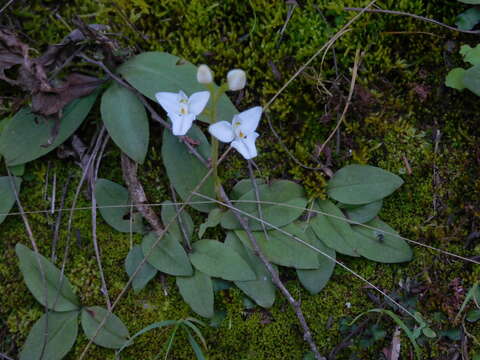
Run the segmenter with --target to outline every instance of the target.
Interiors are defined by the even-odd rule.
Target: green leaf
[[[150,254],[148,257],[148,262],[154,267],[160,271],[171,275],[180,276],[189,276],[193,274],[193,270],[186,252],[180,243],[170,234],[166,232],[163,237],[153,249],[150,253],[150,250],[157,240],[157,235],[153,232],[144,237],[142,244],[142,250],[145,255]]]
[[[480,65],[476,65],[466,70],[464,76],[463,80],[465,87],[474,93],[478,96],[480,96]]]
[[[275,298],[275,287],[271,280],[270,274],[261,261],[257,256],[255,256],[251,250],[245,247],[238,237],[232,232],[228,232],[225,241],[225,245],[229,247],[239,254],[245,262],[247,262],[254,271],[257,279],[249,281],[235,281],[235,285],[242,290],[245,294],[251,298],[260,306],[265,308],[269,308],[273,305]]]
[[[220,223],[222,217],[225,213],[221,209],[217,208],[213,208],[210,212],[206,221],[200,225],[198,235],[200,239],[202,238],[205,232],[208,228],[215,227]]]
[[[187,277],[176,276],[176,283],[179,289],[181,295],[184,300],[192,309],[196,313],[203,317],[210,318],[214,316],[214,296],[212,280],[209,276],[198,270],[195,270],[193,276]]]
[[[479,5],[480,4],[480,0],[457,0],[460,2],[467,4]]]
[[[207,167],[197,158],[191,153],[184,143],[180,142],[179,139],[168,130],[164,130],[163,135],[162,154],[163,162],[165,167],[170,181],[182,199],[186,200],[190,194],[205,176],[208,172]],[[208,140],[202,132],[197,126],[193,125],[186,135],[200,144],[195,148],[204,159],[208,159],[211,155],[210,146]],[[214,184],[212,176],[209,176],[197,192],[205,195],[209,197],[215,198]],[[192,207],[199,211],[207,213],[216,207],[213,203],[203,203],[201,204],[191,204]],[[193,196],[190,201],[195,202],[205,202],[205,199],[197,196]]]
[[[243,180],[238,181],[232,189],[230,195],[231,200],[237,200],[244,195],[253,189],[251,179],[241,179]],[[262,179],[255,179],[255,181],[259,186],[265,184],[265,181]]]
[[[341,210],[330,201],[328,200],[322,200],[317,202],[317,204],[314,209],[334,216],[334,217],[326,215],[320,213],[313,217],[310,221],[311,226],[317,237],[329,247],[343,254],[358,257],[359,255],[356,250],[358,237],[354,233],[350,225]]]
[[[440,331],[440,335],[446,337],[451,340],[454,341],[460,341],[461,339],[461,333],[460,329],[457,329],[453,328],[455,329],[444,330]]]
[[[463,82],[466,70],[462,68],[454,68],[447,74],[445,82],[445,85],[452,88],[459,90],[463,90],[465,87],[464,82]]]
[[[466,320],[470,322],[475,322],[479,320],[480,320],[480,309],[475,309],[473,310],[472,310],[467,313]]]
[[[267,204],[261,204],[263,220],[273,225],[280,227],[291,223],[300,217],[303,212],[307,202],[303,188],[299,185],[293,182],[285,180],[278,180],[269,185],[265,184],[258,187],[260,201],[272,202],[279,203],[279,205]],[[252,189],[239,198],[239,202],[234,202],[234,206],[240,210],[259,218],[257,200],[254,189]],[[236,229],[243,229],[231,209],[222,218],[221,223],[222,227],[229,230]],[[261,222],[249,218],[248,220],[251,230],[255,231],[263,229]],[[247,204],[240,201],[249,201]]]
[[[297,275],[302,285],[312,294],[317,294],[325,287],[333,272],[336,263],[322,254],[318,254],[318,259],[319,265],[317,269],[310,269],[308,270],[296,269]],[[311,229],[306,229],[306,236],[310,239],[309,243],[326,254],[335,259],[336,255],[334,250],[324,245],[315,235]]]
[[[367,224],[369,226],[379,230],[374,230],[357,225],[353,226],[353,230],[361,237],[357,243],[358,248],[357,250],[359,254],[368,259],[379,262],[386,263],[396,263],[410,261],[412,258],[412,250],[405,240],[395,236],[386,234],[388,233],[399,234],[388,225],[379,219],[375,219]]]
[[[161,204],[161,215],[162,221],[165,226],[170,223],[175,216],[176,216],[177,210],[174,204],[170,201],[166,201]],[[182,220],[182,224],[184,225],[189,241],[191,239],[194,229],[194,224],[192,218],[185,209],[181,212],[180,216]],[[179,241],[182,242],[184,237],[179,223],[179,217],[177,217],[173,223],[169,226],[168,231],[173,236]]]
[[[103,327],[98,331],[97,335],[93,338],[99,326],[108,314],[107,310],[98,306],[94,306],[92,307],[88,307],[82,308],[81,317],[81,321],[82,327],[87,338],[96,344],[103,347],[113,349],[120,349],[129,339],[129,331],[120,319],[116,315],[112,314],[109,315]]]
[[[143,229],[142,215],[131,208],[128,190],[124,187],[116,183],[106,179],[98,179],[95,186],[95,195],[100,212],[104,220],[117,231],[128,233],[133,232],[142,233],[144,228]],[[134,216],[130,220],[130,212]]]
[[[9,171],[10,171],[12,175],[20,177],[24,175],[25,171],[25,164],[21,164],[15,166],[9,167]]]
[[[143,289],[146,285],[156,274],[157,270],[147,262],[145,262],[137,273],[132,282],[132,287],[136,293],[137,292]],[[130,251],[127,256],[125,260],[125,267],[127,274],[131,277],[144,258],[144,254],[140,245],[135,245]]]
[[[49,312],[43,315],[33,326],[29,333],[19,357],[20,360],[61,360],[71,349],[76,340],[78,332],[78,311],[60,312],[62,313]],[[45,335],[46,331],[48,335],[46,344],[45,341]]]
[[[60,284],[61,271],[41,254],[37,254],[22,244],[17,244],[15,250],[20,262],[20,269],[23,275],[25,283],[32,294],[39,303],[45,306],[45,289],[47,293],[47,305],[49,309],[59,312],[65,312],[79,309],[79,300],[73,291],[72,286],[68,279],[64,276]],[[38,260],[39,260],[46,279],[46,284],[44,283]]]
[[[192,335],[189,329],[185,327],[185,329],[187,333],[188,340],[194,352],[197,359],[200,360],[204,360],[206,359],[201,349],[201,348]]]
[[[143,334],[151,330],[155,329],[169,326],[173,325],[178,324],[178,320],[166,320],[164,321],[156,322],[149,325],[144,328],[136,333],[132,336],[130,338],[127,342],[125,342],[123,346],[117,351],[117,355],[121,353],[126,347],[132,344],[134,339]]]
[[[266,239],[263,231],[253,233],[258,243],[260,248],[267,258],[272,262],[279,265],[289,267],[294,267],[300,269],[316,269],[319,265],[317,253],[288,235],[282,233],[277,230],[272,231],[268,231],[268,239]],[[308,243],[310,241],[306,236],[302,229],[295,224],[290,224],[281,229],[297,237]],[[252,249],[252,245],[245,231],[235,231],[236,234],[247,248]]]
[[[149,124],[146,112],[144,106],[133,92],[121,86],[114,82],[110,86],[104,93],[101,100],[101,111],[102,119],[112,139],[119,148],[132,159],[138,163],[143,164],[147,153],[149,141]]]
[[[377,216],[381,209],[383,204],[383,200],[379,200],[372,203],[367,204],[358,206],[347,206],[345,210],[346,216],[352,221],[359,223],[366,223],[372,220]]]
[[[438,335],[435,332],[435,331],[428,327],[426,327],[422,329],[422,333],[427,337],[430,338],[434,338]]]
[[[198,83],[196,76],[197,71],[197,67],[190,63],[176,56],[162,52],[145,52],[132,58],[119,67],[118,71],[129,83],[143,94],[154,101],[156,92],[178,92],[182,90],[189,96],[195,92],[206,90],[205,86]],[[219,119],[230,121],[238,112],[230,100],[226,95],[222,95],[218,101],[218,109],[217,114]],[[198,118],[205,122],[210,122],[204,111]],[[218,88],[214,85],[214,89]]]
[[[475,66],[480,64],[480,44],[473,48],[468,45],[462,45],[460,49],[460,53],[463,57],[465,62],[467,62]]]
[[[457,20],[455,24],[459,29],[464,30],[472,30],[480,21],[480,10],[477,8],[471,8],[457,16]]]
[[[365,165],[359,165],[355,164],[346,166],[336,172],[328,184],[328,195],[341,203],[357,205],[370,203],[384,198],[391,194],[403,184],[403,180],[398,176],[377,167]]]
[[[193,244],[193,251],[190,255],[190,259],[193,265],[199,270],[213,277],[218,277],[226,280],[237,281],[255,280],[256,276],[254,272],[251,268],[248,263],[243,260],[239,254],[219,241],[213,240],[200,240]]]
[[[22,164],[36,159],[50,152],[60,145],[76,131],[88,114],[95,101],[99,91],[95,91],[89,96],[74,100],[68,105],[64,109],[62,118],[59,121],[58,133],[53,139],[52,134],[56,125],[54,120],[43,118],[32,113],[29,108],[21,108],[8,123],[0,136],[0,154],[4,156],[7,166],[12,166]]]
[[[7,176],[3,177],[0,177],[0,224],[5,220],[16,201],[15,194],[12,188],[11,179]],[[20,192],[21,182],[22,182],[21,178],[15,177],[11,177],[18,194]]]

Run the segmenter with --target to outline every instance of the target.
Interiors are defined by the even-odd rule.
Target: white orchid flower
[[[258,106],[242,112],[233,117],[232,123],[225,121],[220,121],[209,126],[209,132],[215,137],[222,142],[229,143],[246,159],[251,159],[257,156],[257,150],[255,144],[256,139],[260,135],[255,130],[257,129],[262,113],[262,107]]]
[[[204,109],[209,99],[210,95],[210,91],[204,91],[193,93],[189,98],[182,90],[178,93],[166,92],[159,92],[155,94],[155,96],[160,105],[164,108],[168,116],[172,122],[172,133],[177,136],[182,136],[186,134],[192,125],[193,122],[196,118]]]

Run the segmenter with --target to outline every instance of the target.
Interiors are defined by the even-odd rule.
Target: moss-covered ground
[[[273,102],[268,115],[284,143],[300,163],[315,167],[322,163],[334,171],[347,163],[369,163],[401,175],[406,184],[385,202],[380,216],[405,237],[464,256],[478,255],[478,239],[466,240],[479,227],[480,157],[478,116],[480,109],[478,97],[468,92],[458,92],[442,85],[449,69],[462,63],[457,51],[461,43],[475,45],[478,39],[407,17],[382,14],[364,14],[322,59],[318,58]],[[15,2],[7,11],[10,25],[20,29],[25,41],[41,53],[51,43],[59,42],[73,27],[72,18],[79,15],[85,22],[111,25],[111,33],[132,52],[152,50],[167,51],[196,63],[208,63],[219,80],[233,67],[246,69],[249,87],[240,95],[232,96],[240,109],[267,102],[309,57],[315,53],[354,13],[342,11],[344,6],[363,6],[367,1],[300,0],[285,23],[295,1],[119,0],[114,2],[91,0]],[[466,292],[478,278],[479,268],[414,245],[414,261],[397,266],[340,256],[340,260],[385,291],[399,293],[415,302],[417,308],[438,332],[461,327],[453,321]],[[269,311],[245,310],[239,290],[222,290],[216,294],[216,307],[227,314],[218,327],[204,327],[209,359],[300,359],[309,350],[286,300],[280,297]],[[326,288],[318,296],[310,296],[294,279],[287,282],[289,290],[302,301],[302,307],[321,352],[326,355],[346,337],[340,330],[341,321],[378,306],[360,280],[338,267]],[[14,251],[15,243],[29,243],[21,218],[11,215],[0,228],[0,353],[22,346],[30,328],[43,310],[24,286]],[[128,292],[115,311],[133,333],[154,322],[193,315],[182,300],[171,278],[164,282],[158,277],[139,293]],[[104,303],[91,240],[91,212],[77,211],[74,218],[73,243],[66,272],[83,304],[94,305]],[[264,122],[260,130],[258,165],[262,178],[290,178],[303,184],[312,198],[325,196],[326,173],[307,169],[292,160]],[[51,201],[44,195],[46,174],[54,172],[61,187],[69,175],[75,176],[65,202],[69,205],[82,170],[69,159],[61,160],[53,154],[27,165],[20,198],[27,211],[47,209]],[[117,233],[98,218],[98,238],[110,295],[117,296],[128,279],[123,266],[131,242],[140,243],[140,236]],[[468,8],[460,3],[435,0],[385,0],[376,2],[382,8],[409,12],[453,24],[457,14]],[[152,142],[147,163],[139,171],[150,201],[161,202],[170,196],[159,153],[161,129],[152,124]],[[150,359],[160,352],[170,333],[163,329],[145,334],[123,352],[122,359]],[[356,49],[362,53],[356,90],[340,134],[320,157],[315,153],[333,128],[346,100]],[[340,351],[338,359],[377,359],[391,339],[395,325],[384,316],[377,321],[387,332],[386,339],[364,349],[355,344]],[[53,215],[39,213],[27,215],[42,253],[49,257],[51,252]],[[461,342],[439,337],[424,342],[425,359],[440,359],[461,346]],[[99,175],[121,182],[120,153],[110,143]],[[221,173],[228,186],[247,175],[243,161],[236,155],[227,161]],[[179,335],[173,347],[171,359],[192,359],[194,355],[185,338]],[[87,355],[87,359],[114,359],[114,351],[93,347]],[[98,110],[78,133],[85,141],[98,119]],[[82,333],[67,359],[77,359],[87,342]],[[62,255],[67,235],[64,219],[57,253]],[[480,350],[473,337],[467,337],[470,357]],[[403,358],[410,358],[408,338],[402,337]],[[467,322],[467,332],[480,339],[480,329]],[[90,206],[83,192],[77,206]]]

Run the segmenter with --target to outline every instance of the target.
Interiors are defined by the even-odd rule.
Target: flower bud
[[[211,70],[207,65],[203,64],[198,67],[197,74],[197,81],[202,84],[208,84],[213,82],[213,74]]]
[[[227,79],[229,87],[230,90],[235,91],[240,90],[244,88],[246,84],[246,75],[244,71],[240,69],[234,69],[230,71],[229,71],[227,75]]]

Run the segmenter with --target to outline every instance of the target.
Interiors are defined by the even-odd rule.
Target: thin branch
[[[233,212],[235,216],[247,234],[252,244],[255,255],[260,259],[271,276],[273,282],[291,305],[299,321],[303,331],[304,339],[309,345],[317,360],[325,360],[324,356],[321,356],[313,339],[312,334],[301,309],[300,302],[296,301],[295,299],[281,281],[278,273],[271,264],[261,250],[259,245],[255,237],[249,227],[248,224],[241,215],[239,211],[233,206],[223,188],[222,186],[220,189],[221,196],[226,206],[228,206]],[[205,197],[205,195],[197,194],[195,195]],[[222,201],[217,203],[222,204]]]
[[[161,221],[152,208],[145,205],[148,201],[143,188],[137,176],[137,164],[130,159],[126,154],[122,153],[121,158],[121,164],[123,176],[128,188],[133,203],[138,210],[148,222],[152,228],[157,234],[161,234],[164,230]]]
[[[173,202],[175,207],[175,211],[179,214],[177,215],[178,221],[178,223],[181,230],[182,236],[184,243],[184,245],[188,252],[192,252],[192,249],[187,231],[186,226],[180,213],[179,212],[179,207],[177,203],[177,201],[176,192],[173,185],[172,184],[170,185],[172,196]]]
[[[0,10],[0,14],[8,8],[15,0],[11,0],[7,2]]]
[[[96,226],[97,219],[95,187],[96,182],[98,178],[98,173],[103,153],[107,144],[109,139],[109,135],[107,134],[104,139],[97,157],[92,176],[92,181],[90,182],[94,185],[91,188],[92,209],[91,213],[92,225],[92,239],[96,260],[100,275],[101,283],[101,291],[105,298],[107,309],[111,309],[111,303],[102,264],[100,250],[98,243],[97,234],[97,224]]]
[[[464,33],[473,34],[480,34],[480,30],[463,30],[443,23],[433,19],[428,18],[414,14],[409,13],[400,11],[389,10],[377,9],[367,9],[347,7],[343,9],[346,11],[354,11],[352,12],[363,11],[373,13],[383,13],[395,15],[407,16],[416,19],[435,24],[446,28],[450,30]]]
[[[247,160],[247,163],[250,177],[253,189],[254,189],[257,206],[257,210],[259,215],[259,218],[263,219],[263,214],[262,207],[260,202],[261,200],[258,185],[255,178],[254,173],[252,166],[252,160]],[[263,231],[267,240],[269,239],[269,236],[265,225],[263,222],[261,223]]]
[[[351,101],[355,87],[356,80],[358,72],[358,68],[360,60],[360,49],[357,49],[355,57],[354,66],[352,72],[352,79],[350,83],[350,87],[348,97],[344,108],[341,116],[337,123],[336,127],[334,129],[318,150],[318,153],[322,153],[324,148],[333,137],[339,128],[341,124],[344,120],[349,107],[351,103]]]
[[[56,219],[54,227],[54,232],[53,236],[52,247],[51,259],[54,263],[56,260],[56,247],[59,239],[59,235],[62,216],[65,204],[65,201],[67,196],[68,188],[72,178],[73,178],[72,174],[69,174],[63,188],[62,193],[60,208],[53,211],[58,213]]]

